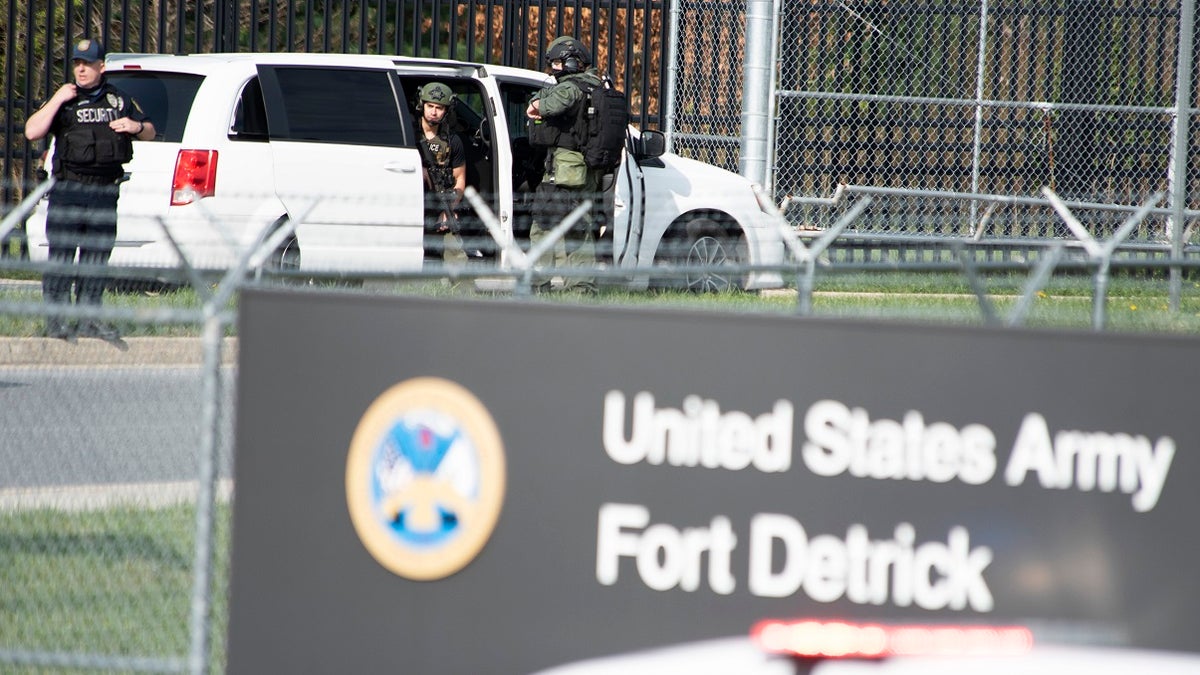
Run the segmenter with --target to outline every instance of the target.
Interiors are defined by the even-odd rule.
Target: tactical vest
[[[570,150],[580,150],[588,134],[588,120],[586,116],[588,91],[583,82],[573,78],[562,80],[577,88],[584,95],[572,107],[569,113],[530,121],[528,126],[529,134],[528,139],[531,146],[541,148],[562,148]]]
[[[528,140],[531,146],[539,148],[552,148],[559,147],[571,150],[577,150],[579,146],[578,137],[576,133],[579,126],[578,114],[572,114],[534,120],[530,120]]]
[[[451,157],[451,147],[449,138],[440,132],[433,138],[426,138],[419,129],[419,145],[425,167],[428,172],[432,185],[432,189],[436,192],[444,192],[452,190],[455,184],[453,169],[450,165]]]
[[[109,125],[111,121],[128,116],[132,107],[130,100],[118,91],[104,83],[92,95],[82,95],[62,106],[59,112],[60,128],[55,139],[54,174],[57,178],[71,179],[74,175],[117,179],[124,173],[123,164],[131,160],[133,155],[132,135],[112,131]]]

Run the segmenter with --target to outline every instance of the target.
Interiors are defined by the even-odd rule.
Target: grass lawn
[[[130,508],[76,512],[43,509],[0,513],[0,566],[4,580],[0,587],[0,650],[98,655],[105,657],[152,659],[185,659],[189,651],[189,607],[192,589],[195,513],[193,506],[180,506],[146,510]],[[224,635],[227,618],[226,590],[228,581],[229,505],[218,508],[218,551],[214,577],[212,636],[213,663],[223,663]],[[0,669],[4,673],[79,672],[75,670],[5,664]]]
[[[817,275],[812,299],[811,316],[895,320],[984,325],[984,316],[978,299],[962,275],[944,272],[855,272]],[[1188,279],[1183,282],[1179,312],[1170,311],[1167,280],[1115,274],[1110,283],[1104,312],[1106,330],[1136,332],[1200,333],[1200,282]],[[660,290],[646,292],[606,289],[596,296],[560,295],[538,296],[532,301],[682,309],[720,312],[797,313],[797,297],[794,287],[759,293],[692,294],[684,291]],[[1091,329],[1093,322],[1092,279],[1085,275],[1066,275],[1052,278],[1035,296],[1024,325],[1039,328]],[[0,336],[29,337],[38,335],[42,327],[40,286],[27,280],[17,284],[0,284]],[[190,288],[157,292],[111,292],[105,295],[105,306],[135,312],[171,309],[198,310],[204,299]],[[452,287],[437,281],[419,280],[401,283],[386,282],[369,285],[372,293],[512,301],[512,295],[476,292],[469,280]],[[1025,276],[998,272],[981,279],[998,324],[1007,321],[1024,292]],[[147,323],[123,322],[122,329],[128,337],[155,336],[198,336],[198,326],[181,323]],[[333,283],[318,283],[296,287],[300,290],[352,292],[360,290]],[[32,312],[3,312],[4,303],[19,304]],[[229,308],[237,307],[235,296]]]

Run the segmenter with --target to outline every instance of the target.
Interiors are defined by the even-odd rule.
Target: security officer
[[[124,174],[123,164],[133,157],[132,139],[152,140],[157,131],[135,100],[109,84],[104,77],[105,51],[100,42],[84,39],[75,44],[72,54],[74,83],[63,84],[42,107],[30,116],[25,125],[25,136],[33,142],[53,133],[54,147],[52,174],[57,182],[50,192],[46,224],[51,264],[72,265],[78,256],[79,266],[106,266],[116,240],[118,185]],[[56,272],[43,274],[43,298],[51,304],[70,304],[73,282],[76,303],[82,305],[100,306],[106,280],[103,276],[75,276]],[[76,335],[112,340],[121,338],[118,329],[101,321],[86,321],[77,327],[55,315],[47,321],[46,336],[70,340]]]
[[[530,144],[548,148],[545,176],[537,188],[537,203],[530,234],[531,244],[535,245],[584,199],[597,198],[604,171],[588,167],[581,149],[584,140],[578,131],[588,97],[585,91],[602,85],[587,47],[574,37],[562,36],[551,42],[544,55],[557,82],[536,92],[525,111],[530,121]],[[595,220],[588,215],[566,233],[554,256],[570,266],[592,267],[596,265],[595,242]],[[566,289],[593,293],[597,288],[592,278],[572,276],[563,283]],[[546,291],[550,284],[543,279],[538,288]]]
[[[450,127],[449,115],[456,96],[448,86],[439,82],[429,82],[418,90],[418,146],[421,153],[425,184],[427,190],[425,211],[426,235],[432,235],[433,242],[426,245],[426,259],[450,262],[462,262],[466,260],[457,213],[466,185],[466,157],[462,141]]]

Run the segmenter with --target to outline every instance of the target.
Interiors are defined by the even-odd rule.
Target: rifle
[[[427,196],[427,203],[431,197],[437,200],[441,213],[446,216],[446,222],[452,233],[459,234],[458,218],[454,201],[458,193],[452,189],[434,189],[428,169],[438,167],[429,153],[428,147],[423,143],[418,144],[426,170],[425,175],[426,179],[425,183],[431,194]],[[426,229],[436,233],[442,221],[440,220],[431,227],[427,224]]]
[[[456,205],[454,203],[454,199],[457,195],[456,191],[452,189],[450,190],[438,190],[433,192],[434,197],[437,201],[441,211],[446,217],[445,221],[439,220],[434,226],[435,233],[443,222],[447,225],[452,233],[459,234],[460,225],[459,224]]]

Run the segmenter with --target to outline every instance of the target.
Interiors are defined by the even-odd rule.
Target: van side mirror
[[[640,160],[658,157],[665,153],[666,149],[665,135],[661,132],[656,130],[645,130],[640,133],[640,138],[635,149],[637,157]]]

